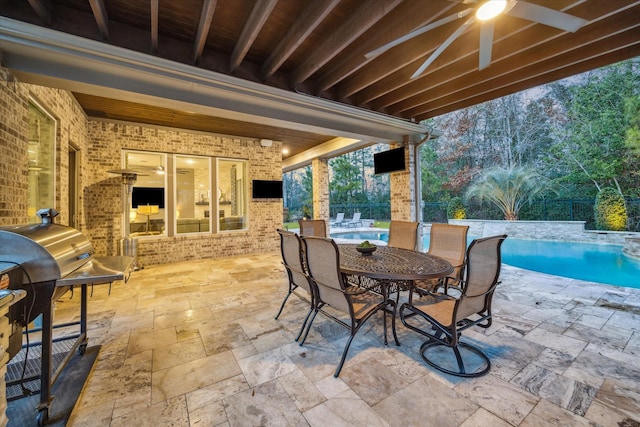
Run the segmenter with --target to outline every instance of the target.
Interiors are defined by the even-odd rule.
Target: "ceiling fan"
[[[467,18],[427,59],[410,78],[413,79],[420,76],[435,60],[439,55],[472,25],[479,20],[481,24],[480,32],[479,63],[479,71],[490,66],[495,18],[501,14],[505,14],[571,32],[575,32],[589,21],[584,19],[529,2],[516,0],[489,0],[485,1],[473,0],[464,0],[463,4],[480,4],[446,17],[415,30],[365,55],[366,58],[370,59],[402,43],[436,28],[461,18]]]

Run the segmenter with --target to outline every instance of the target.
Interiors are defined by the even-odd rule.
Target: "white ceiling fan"
[[[514,0],[489,0],[485,1],[473,0],[464,0],[463,3],[468,4],[478,3],[478,6],[471,7],[460,12],[446,17],[415,30],[365,55],[369,59],[374,57],[402,43],[436,28],[461,18],[467,18],[427,59],[416,71],[411,77],[413,79],[420,76],[435,60],[438,56],[472,25],[477,21],[481,22],[479,56],[479,70],[490,66],[495,18],[501,14],[505,14],[571,32],[575,32],[589,21],[587,20],[542,6],[524,1]]]

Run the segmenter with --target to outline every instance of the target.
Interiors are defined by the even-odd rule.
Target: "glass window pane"
[[[248,162],[240,160],[218,159],[218,172],[217,181],[219,230],[222,231],[247,229],[247,175],[246,170]]]
[[[37,211],[44,208],[55,208],[55,155],[56,121],[34,103],[29,102],[28,156],[29,160],[28,171],[28,186],[29,190],[28,213],[30,223],[38,223],[42,220],[35,215]]]
[[[211,229],[210,221],[211,201],[211,187],[210,162],[209,158],[186,156],[175,156],[176,203],[176,233],[209,233]]]
[[[140,171],[131,194],[131,209],[128,216],[125,220],[128,224],[131,236],[162,235],[166,233],[167,196],[166,191],[166,155],[159,153],[137,152],[125,152],[125,168]]]

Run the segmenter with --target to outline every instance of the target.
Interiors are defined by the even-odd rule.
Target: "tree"
[[[505,220],[517,220],[520,208],[526,203],[530,203],[538,195],[547,189],[546,179],[532,169],[524,167],[512,167],[510,168],[494,168],[486,170],[467,190],[465,195],[466,199],[477,199],[481,203],[486,200],[494,204],[502,211]]]
[[[556,128],[558,141],[551,152],[549,163],[564,169],[558,181],[569,186],[569,192],[574,195],[578,193],[592,197],[604,187],[614,187],[620,194],[625,194],[626,190],[637,187],[637,180],[631,172],[638,169],[638,156],[629,156],[629,150],[625,143],[628,129],[632,127],[630,121],[634,115],[625,114],[625,106],[633,105],[639,97],[640,75],[638,68],[640,62],[637,58],[586,73],[581,76],[555,83],[550,86],[555,97],[566,116],[566,123]]]

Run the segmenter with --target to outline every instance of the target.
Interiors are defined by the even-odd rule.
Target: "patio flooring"
[[[279,320],[273,318],[288,288],[279,253],[274,253],[152,266],[133,273],[128,283],[115,283],[109,295],[107,286],[97,286],[89,301],[90,345],[101,344],[100,354],[69,421],[70,426],[359,426],[547,426],[569,425],[640,426],[640,289],[616,287],[551,276],[504,266],[494,302],[494,325],[489,329],[473,328],[463,335],[489,352],[493,367],[488,375],[474,379],[460,379],[435,371],[423,362],[418,352],[422,338],[397,323],[401,346],[383,345],[380,317],[372,319],[355,338],[340,377],[333,378],[348,332],[319,315],[303,348],[294,341],[307,307],[299,298],[291,297]],[[77,318],[79,299],[65,296],[56,304],[56,322]]]

